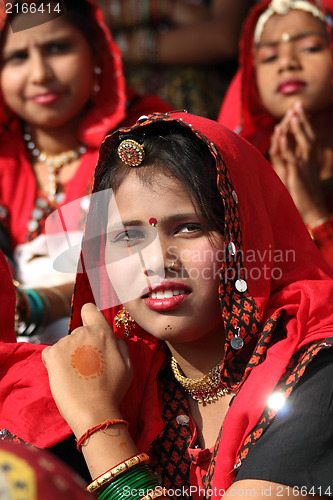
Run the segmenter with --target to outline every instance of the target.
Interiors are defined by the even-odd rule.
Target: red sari
[[[223,101],[217,121],[237,132],[250,142],[266,156],[270,145],[270,139],[277,121],[266,111],[262,104],[257,90],[255,72],[253,61],[253,37],[256,24],[259,17],[269,4],[271,0],[265,0],[251,10],[244,24],[240,44],[239,69],[231,83]],[[312,236],[326,261],[333,267],[333,215],[327,221],[311,230]],[[316,5],[325,15],[333,17],[333,0],[321,0],[321,3],[311,0],[307,0]],[[326,194],[328,210],[333,214],[333,185]],[[333,36],[332,25],[328,22],[326,26],[330,41],[331,48],[333,51]]]

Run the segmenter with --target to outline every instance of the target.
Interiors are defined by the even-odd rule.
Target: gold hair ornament
[[[133,167],[139,166],[142,162],[145,156],[144,150],[144,146],[135,141],[131,139],[124,139],[120,144],[117,149],[119,158],[126,164]]]
[[[203,377],[196,379],[187,378],[180,373],[180,368],[175,358],[172,355],[171,362],[171,368],[176,379],[190,395],[195,400],[200,404],[206,405],[208,403],[214,402],[218,400],[218,398],[226,395],[230,393],[229,389],[222,385],[220,379],[220,371],[222,364],[222,362],[215,366],[206,374]]]
[[[325,23],[327,20],[324,14],[320,10],[319,8],[305,0],[272,0],[267,9],[262,13],[258,19],[255,29],[254,34],[254,40],[256,44],[258,44],[262,35],[263,30],[266,23],[271,16],[275,14],[283,15],[287,14],[291,10],[301,10],[307,12],[311,14]]]

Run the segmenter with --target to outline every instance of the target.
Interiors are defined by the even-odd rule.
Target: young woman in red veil
[[[140,96],[126,86],[122,68],[121,54],[104,22],[101,11],[89,0],[52,1],[50,2],[2,2],[0,6],[1,21],[0,52],[0,225],[7,231],[13,253],[15,279],[25,288],[19,292],[17,332],[21,340],[40,343],[51,343],[67,333],[72,292],[79,252],[68,260],[67,273],[62,273],[53,267],[52,248],[61,245],[56,234],[45,238],[45,219],[52,211],[90,193],[99,147],[105,135],[127,121],[131,123],[144,113],[156,111],[167,111],[171,108],[155,96]],[[81,240],[87,200],[83,200],[82,205],[72,209],[71,236],[78,248]]]
[[[89,489],[101,499],[146,498],[178,498],[220,498],[225,493],[240,498],[249,490],[257,497],[332,495],[332,353],[333,337],[332,272],[308,234],[287,191],[262,155],[244,140],[217,122],[184,113],[156,114],[141,118],[133,127],[121,129],[106,138],[101,148],[74,294],[71,335],[46,348],[13,342],[10,331],[1,347],[0,424],[5,440],[13,435],[38,447],[57,449],[67,442],[67,460],[70,446],[81,451],[91,475]],[[52,393],[60,415],[50,393],[47,371]]]
[[[291,195],[303,220],[326,260],[333,267],[333,180],[332,103],[332,50],[333,46],[332,23],[333,2],[329,0],[318,1],[274,0],[262,2],[251,11],[244,25],[240,45],[240,68],[229,89],[220,112],[218,121],[235,130],[259,149],[270,161]]]

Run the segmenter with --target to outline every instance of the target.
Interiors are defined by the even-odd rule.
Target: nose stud
[[[171,262],[168,266],[167,265],[165,269],[168,270],[175,270],[175,271],[179,270],[179,268],[178,264],[175,261]]]

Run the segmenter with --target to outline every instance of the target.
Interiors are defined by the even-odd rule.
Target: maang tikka
[[[115,319],[115,323],[117,328],[122,328],[123,326],[124,332],[124,337],[128,339],[131,335],[131,333],[130,333],[132,329],[136,328],[136,325],[134,320],[127,311],[123,305],[123,308],[116,314]]]
[[[117,149],[118,155],[121,160],[127,165],[134,167],[139,166],[142,162],[145,156],[144,149],[143,145],[139,144],[139,143],[132,139],[124,139],[120,144]]]

